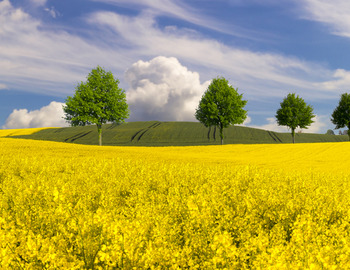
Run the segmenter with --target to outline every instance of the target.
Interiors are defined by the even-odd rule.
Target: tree
[[[278,125],[282,126],[286,126],[291,129],[292,139],[293,143],[295,143],[295,132],[296,128],[306,128],[311,125],[315,121],[311,120],[316,116],[313,114],[313,110],[312,106],[306,104],[304,100],[297,95],[297,97],[294,92],[293,94],[289,94],[283,100],[280,104],[281,107],[276,111],[276,117]]]
[[[228,127],[229,125],[242,124],[247,116],[247,111],[243,109],[247,102],[246,100],[242,100],[242,94],[240,95],[235,88],[231,86],[225,78],[221,77],[218,77],[213,80],[202,97],[196,111],[195,115],[196,119],[203,123],[207,127],[216,126],[220,129],[221,144],[223,144],[223,129]]]
[[[334,131],[330,129],[328,129],[326,133],[326,135],[335,135]]]
[[[344,92],[341,96],[338,106],[335,109],[332,114],[332,118],[331,119],[332,123],[336,125],[336,129],[347,127],[349,130],[350,128],[350,94]],[[348,133],[349,139],[350,142],[350,133]]]
[[[98,67],[92,70],[87,77],[87,82],[81,82],[76,88],[75,95],[72,97],[68,96],[66,100],[66,104],[63,108],[65,115],[65,119],[73,126],[82,126],[96,124],[99,138],[99,145],[102,145],[102,125],[108,122],[113,122],[118,123],[123,122],[129,115],[128,106],[126,102],[126,96],[124,90],[118,87],[119,82],[118,79],[114,79],[112,72],[107,72],[98,66]]]

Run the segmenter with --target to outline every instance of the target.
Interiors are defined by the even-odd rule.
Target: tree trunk
[[[102,124],[97,124],[98,133],[99,141],[99,146],[102,146]]]
[[[221,123],[219,128],[220,128],[221,145],[223,145],[223,137],[224,139],[223,130],[223,126]]]
[[[292,128],[292,139],[294,145],[295,142],[295,129]]]

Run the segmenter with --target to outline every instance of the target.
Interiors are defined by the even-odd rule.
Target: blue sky
[[[120,81],[120,86],[126,91],[131,113],[129,121],[158,120],[167,121],[195,121],[193,114],[200,98],[213,77],[224,76],[247,99],[248,119],[244,125],[285,132],[285,127],[278,127],[273,117],[283,98],[290,92],[295,92],[314,108],[316,122],[306,132],[324,133],[329,128],[334,129],[329,117],[337,105],[341,93],[349,91],[350,77],[350,2],[346,0],[149,0],[0,0],[0,128],[23,128],[45,126],[64,126],[62,105],[68,95],[73,95],[77,84],[85,79],[89,72],[98,65],[112,72]]]

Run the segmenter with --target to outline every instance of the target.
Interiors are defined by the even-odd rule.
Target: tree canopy
[[[125,91],[118,86],[119,80],[114,78],[113,74],[111,72],[107,72],[98,66],[98,67],[92,70],[87,77],[87,81],[77,85],[74,97],[68,96],[66,100],[66,104],[63,108],[65,115],[65,119],[73,126],[82,126],[96,124],[98,130],[99,140],[99,145],[102,145],[102,125],[108,122],[120,123],[129,117],[128,105],[126,102],[126,98]]]
[[[223,129],[228,127],[229,125],[242,124],[247,116],[247,111],[243,109],[247,102],[246,100],[242,100],[243,95],[238,94],[237,90],[229,84],[227,80],[223,77],[218,77],[213,80],[202,97],[196,110],[195,117],[207,127],[216,126],[220,129],[221,144],[223,144],[224,135],[223,134]]]
[[[350,94],[346,93],[343,93],[340,98],[338,106],[335,109],[332,114],[331,119],[332,123],[336,125],[336,129],[347,127],[349,130],[350,128]],[[350,139],[350,134],[348,131],[349,141]]]
[[[335,135],[334,131],[330,129],[328,129],[326,133],[326,135]]]
[[[280,104],[280,108],[276,111],[276,117],[278,125],[282,126],[286,126],[291,129],[292,139],[293,143],[295,143],[295,131],[298,127],[306,129],[315,121],[311,120],[316,116],[313,113],[313,107],[306,104],[304,100],[294,93],[290,93],[283,100]]]

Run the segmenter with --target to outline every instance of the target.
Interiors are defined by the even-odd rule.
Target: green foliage
[[[347,127],[350,129],[350,94],[344,92],[341,96],[338,106],[335,109],[332,114],[332,118],[331,119],[332,123],[336,125],[336,129]],[[350,135],[348,132],[349,139],[350,141]]]
[[[328,129],[326,133],[328,135],[335,135],[334,131],[330,129]]]
[[[282,126],[286,126],[290,128],[292,133],[293,143],[295,142],[295,129],[299,127],[304,129],[311,125],[315,121],[311,120],[316,116],[313,114],[313,110],[312,106],[306,104],[304,100],[294,93],[287,95],[280,104],[281,107],[277,110],[276,115],[278,125]]]
[[[221,144],[223,143],[223,129],[235,124],[242,124],[247,116],[247,111],[243,109],[247,102],[246,100],[242,100],[242,95],[238,94],[237,90],[229,84],[227,80],[221,76],[217,78],[213,79],[211,83],[206,91],[202,97],[195,114],[196,119],[203,123],[207,127],[213,126],[217,126],[220,130]]]
[[[129,116],[128,106],[126,102],[126,96],[124,90],[118,87],[119,82],[118,79],[114,79],[112,72],[107,72],[98,66],[97,68],[92,70],[88,76],[86,82],[82,82],[76,87],[76,91],[73,97],[68,96],[66,100],[66,105],[64,106],[65,118],[72,126],[82,126],[96,124],[99,136],[99,144],[102,145],[102,125],[108,122],[121,123]]]

